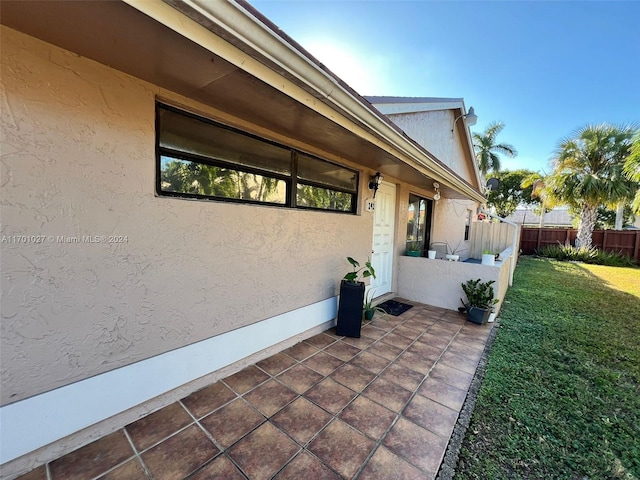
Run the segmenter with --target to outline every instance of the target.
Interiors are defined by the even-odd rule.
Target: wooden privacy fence
[[[473,222],[471,232],[471,246],[470,257],[478,259],[481,258],[484,250],[488,250],[493,253],[498,253],[513,245],[513,240],[514,228],[517,228],[518,236],[520,233],[520,228],[505,223],[489,222]],[[517,249],[513,254],[518,254]],[[518,240],[515,241],[517,246]]]
[[[640,230],[594,230],[592,238],[592,245],[599,249],[606,251],[626,254],[635,260],[636,263],[640,263]],[[520,240],[520,249],[524,255],[534,254],[536,250],[548,245],[564,244],[568,243],[575,246],[575,240],[577,236],[577,230],[565,228],[522,228]]]

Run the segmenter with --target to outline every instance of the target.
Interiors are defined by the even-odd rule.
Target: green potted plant
[[[336,333],[341,336],[345,336],[359,338],[362,324],[365,290],[365,285],[363,280],[369,277],[375,278],[375,271],[369,260],[362,268],[358,262],[351,257],[347,257],[347,261],[351,264],[353,270],[345,275],[341,281]]]
[[[418,241],[408,241],[407,244],[406,251],[406,255],[409,256],[417,257],[421,256],[422,250],[422,242]]]
[[[468,320],[479,325],[486,323],[493,309],[493,305],[499,302],[494,297],[494,292],[493,285],[495,281],[482,282],[480,278],[475,280],[469,280],[461,285],[467,299],[466,303],[461,299],[466,311]]]
[[[372,320],[376,312],[384,314],[388,313],[383,309],[379,307],[373,306],[373,294],[375,289],[371,289],[365,296],[365,299],[363,307],[364,309],[364,320]]]

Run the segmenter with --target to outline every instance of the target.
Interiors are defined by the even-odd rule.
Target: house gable
[[[476,187],[480,188],[480,178],[476,163],[469,128],[465,125],[461,116],[466,110],[463,99],[458,99],[423,97],[366,97],[373,105],[404,131],[408,135],[430,152],[436,158],[457,173],[465,180]]]

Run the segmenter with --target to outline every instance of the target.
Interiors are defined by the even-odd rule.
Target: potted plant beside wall
[[[422,242],[418,241],[409,241],[408,243],[407,241],[406,255],[409,256],[417,257],[421,256],[422,250]]]
[[[445,256],[446,259],[450,261],[458,261],[460,257],[459,252],[461,251],[460,246],[460,242],[454,247],[452,248],[447,241],[446,243],[445,241],[447,248],[447,253]]]
[[[365,296],[364,309],[364,320],[372,320],[376,312],[386,315],[387,312],[383,309],[379,307],[373,305],[373,295],[375,289],[371,289]]]
[[[336,333],[341,336],[360,338],[361,327],[363,315],[363,311],[365,288],[364,279],[370,277],[376,278],[374,269],[369,261],[365,262],[365,266],[361,267],[358,261],[350,257],[346,258],[351,265],[353,270],[345,275],[341,281]]]
[[[482,282],[480,278],[475,280],[469,280],[462,284],[462,288],[467,298],[467,303],[461,300],[466,310],[468,320],[479,325],[486,323],[493,309],[493,305],[499,302],[494,297],[494,292],[493,285],[495,281]]]
[[[363,305],[364,313],[364,320],[372,320],[375,313],[375,308],[373,305],[373,294],[374,290],[372,289],[367,293],[365,295],[365,300]]]

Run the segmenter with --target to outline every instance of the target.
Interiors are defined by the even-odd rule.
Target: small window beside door
[[[407,230],[406,245],[407,251],[416,250],[420,250],[420,256],[423,256],[425,251],[429,249],[432,212],[432,201],[414,194],[410,194],[409,199],[407,221]]]

